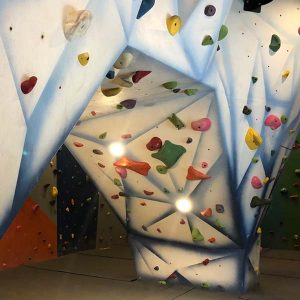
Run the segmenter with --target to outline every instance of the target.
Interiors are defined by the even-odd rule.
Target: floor
[[[161,300],[191,300],[195,299],[208,300],[225,300],[229,299],[256,300],[279,300],[300,299],[300,251],[264,250],[262,254],[261,281],[259,288],[244,295],[239,295],[211,292],[185,286],[163,286],[153,282],[145,282],[136,280],[136,276],[132,256],[128,247],[119,246],[111,249],[94,250],[73,254],[50,261],[37,264],[26,265],[0,273],[0,299],[11,300],[97,300],[101,299],[110,300],[146,300],[150,299]]]

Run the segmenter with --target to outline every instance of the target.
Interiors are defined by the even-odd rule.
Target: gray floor
[[[261,284],[257,289],[244,295],[239,295],[211,292],[185,286],[162,286],[154,282],[147,282],[137,281],[131,254],[129,248],[120,246],[110,249],[87,251],[59,258],[55,260],[37,264],[26,265],[0,273],[0,299],[11,300],[97,300],[101,299],[142,300],[152,299],[159,300],[169,300],[173,299],[186,300],[198,299],[205,300],[249,299],[254,300],[279,300],[300,299],[300,251],[263,251],[262,255],[261,278]]]

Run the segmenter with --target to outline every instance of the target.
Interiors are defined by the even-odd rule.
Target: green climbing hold
[[[161,174],[166,174],[168,170],[166,166],[161,165],[157,165],[159,166],[156,166],[156,170]]]
[[[198,228],[193,227],[192,229],[192,233],[191,231],[193,241],[203,241],[204,239],[203,235],[201,233]]]
[[[121,185],[122,187],[122,184],[118,178],[115,178],[113,181],[115,185],[120,187]]]
[[[202,46],[213,45],[214,43],[213,39],[210,35],[206,35],[206,37],[205,35],[202,41]]]
[[[281,120],[282,124],[286,124],[288,121],[288,117],[286,115],[282,115],[281,118]]]
[[[252,77],[252,83],[255,84],[257,82],[258,78],[253,76]]]
[[[169,81],[171,82],[167,82],[163,84],[163,86],[164,88],[172,90],[172,89],[176,88],[178,83],[176,82],[178,81]]]
[[[166,188],[164,188],[163,191],[165,194],[170,194],[170,191]]]
[[[252,163],[257,163],[259,160],[259,158],[255,157],[252,159]]]
[[[215,221],[215,226],[219,228],[220,229],[224,228],[224,225],[219,221],[221,220],[217,219]]]
[[[162,285],[167,285],[167,282],[163,280],[157,282]]]
[[[184,92],[187,96],[191,96],[195,95],[198,91],[198,89],[185,89]]]
[[[179,119],[175,113],[174,113],[169,117],[168,118],[168,119],[179,131],[180,129],[185,127],[185,124]]]
[[[123,107],[121,104],[117,104],[116,107],[116,108],[120,110],[124,108]]]
[[[218,41],[220,41],[224,39],[227,35],[228,34],[228,30],[227,26],[223,25],[222,25],[220,29],[219,34]]]
[[[200,286],[202,288],[204,288],[208,289],[209,288],[209,284],[207,283],[201,283]]]
[[[271,42],[269,46],[270,49],[274,52],[276,52],[280,49],[281,45],[281,41],[278,35],[274,34],[273,34],[271,38]]]
[[[180,145],[174,144],[168,140],[166,140],[164,144],[160,150],[156,153],[151,154],[152,157],[157,159],[163,162],[167,168],[170,168],[175,165],[175,164],[186,151],[184,147]]]
[[[273,157],[275,155],[276,151],[275,150],[271,150],[271,157]]]
[[[105,139],[107,135],[107,132],[105,132],[99,135],[99,139]]]

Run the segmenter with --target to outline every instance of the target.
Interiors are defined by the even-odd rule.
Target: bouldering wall
[[[299,126],[299,81],[300,13],[298,0],[274,1],[265,6],[259,14],[243,11],[244,3],[239,0],[184,1],[168,0],[83,0],[21,1],[13,0],[0,2],[0,54],[4,81],[0,81],[0,92],[9,100],[0,105],[3,119],[0,135],[3,145],[1,160],[1,172],[8,169],[1,189],[0,234],[3,235],[48,162],[74,127],[66,142],[69,149],[110,204],[112,209],[128,229],[135,254],[137,270],[141,278],[155,278],[162,284],[173,282],[191,283],[206,288],[243,290],[253,283],[259,272],[260,224],[284,156],[295,141]]]
[[[299,219],[300,211],[300,135],[299,135],[293,148],[284,166],[281,171],[281,175],[275,188],[272,197],[272,203],[263,222],[262,246],[265,248],[278,249],[300,250],[300,217]]]

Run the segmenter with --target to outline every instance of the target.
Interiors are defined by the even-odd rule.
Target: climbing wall
[[[275,1],[265,6],[259,14],[243,11],[243,1],[235,0],[188,1],[164,0],[83,0],[21,1],[13,0],[0,3],[0,54],[4,81],[0,81],[0,90],[8,101],[0,105],[3,122],[0,133],[5,155],[1,160],[4,182],[1,190],[0,235],[4,233],[42,172],[44,166],[51,158],[74,127],[67,141],[69,149],[95,183],[121,221],[128,228],[140,278],[155,278],[165,285],[169,279],[200,285],[204,288],[245,289],[259,272],[260,221],[270,201],[270,195],[285,156],[294,142],[299,128],[299,85],[300,9],[298,0]],[[125,148],[122,156],[116,157],[114,152],[121,145]],[[217,280],[211,277],[217,270],[220,276]]]
[[[263,229],[262,244],[264,248],[281,249],[300,250],[300,221],[299,217],[300,211],[300,135],[299,135],[289,157],[281,171],[282,173],[274,190],[272,198],[272,203],[263,222]]]

